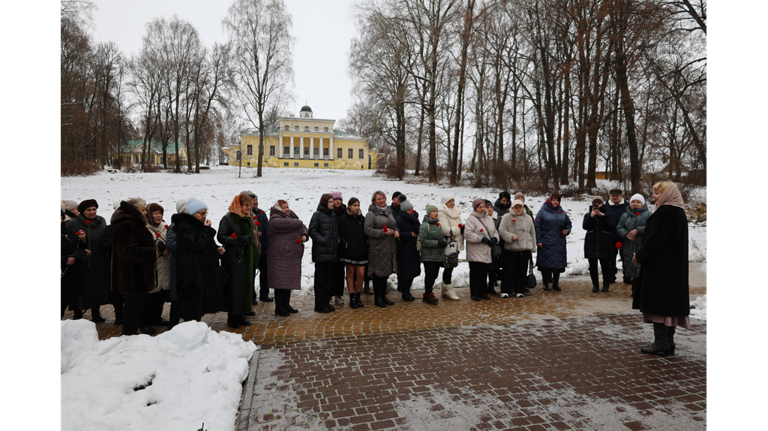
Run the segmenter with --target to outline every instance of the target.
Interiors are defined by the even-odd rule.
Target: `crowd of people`
[[[395,304],[387,295],[387,279],[396,273],[397,287],[403,301],[415,301],[411,291],[413,280],[424,272],[423,303],[438,306],[435,284],[442,268],[441,298],[459,300],[451,277],[461,251],[466,250],[471,300],[490,300],[492,296],[523,298],[532,286],[529,281],[534,265],[541,271],[543,290],[561,291],[559,280],[567,264],[566,240],[573,227],[557,192],[550,195],[534,217],[522,193],[500,192],[496,203],[477,197],[465,221],[453,195],[443,195],[439,205],[427,204],[422,218],[404,194],[395,192],[389,205],[384,191],[374,191],[366,213],[355,196],[344,204],[341,192],[322,194],[307,227],[282,199],[266,211],[260,209],[257,195],[247,190],[235,196],[216,230],[207,218],[208,206],[196,197],[178,201],[169,226],[162,205],[134,198],[112,204],[115,210],[109,223],[97,214],[99,206],[93,198],[78,202],[64,200],[61,204],[61,316],[69,307],[77,320],[90,308],[93,322],[105,322],[99,311],[101,305],[113,304],[116,324],[122,324],[123,334],[155,333],[154,325],[174,326],[182,320],[200,320],[204,314],[226,311],[229,327],[249,326],[255,303],[275,301],[274,314],[287,317],[299,311],[290,304],[292,290],[301,290],[301,263],[307,241],[312,240],[315,312],[330,313],[343,303],[346,284],[349,308],[362,309],[361,293],[374,294],[374,306],[385,308]],[[612,189],[608,201],[596,195],[583,218],[584,246],[594,293],[607,292],[617,276],[617,252],[622,251],[623,282],[633,284],[634,306],[642,311],[644,320],[654,324],[656,339],[647,353],[674,353],[673,333],[677,325],[689,328],[687,301],[687,224],[679,191],[671,181],[655,184],[656,213],[651,213],[642,194],[635,194],[626,202],[620,189]],[[170,302],[169,320],[162,319],[163,305]],[[602,271],[603,288],[599,288],[598,263]],[[672,281],[663,272],[673,271]]]

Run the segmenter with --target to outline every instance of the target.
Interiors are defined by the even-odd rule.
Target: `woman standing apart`
[[[336,215],[333,210],[334,206],[334,200],[330,194],[323,194],[316,210],[311,219],[308,231],[310,237],[313,241],[312,248],[312,260],[315,265],[314,287],[315,295],[315,306],[314,311],[324,313],[335,311],[335,307],[330,302],[335,281],[334,276],[335,264],[338,259],[338,246],[339,242],[338,225],[336,219]]]
[[[421,245],[421,250],[420,261],[424,264],[425,278],[425,292],[423,296],[423,301],[432,305],[438,305],[438,300],[435,296],[433,290],[434,283],[445,258],[445,248],[448,244],[444,239],[439,220],[439,213],[438,208],[432,205],[427,205],[426,210],[426,214],[419,229],[419,235],[418,239]]]
[[[350,306],[353,310],[364,306],[360,298],[365,273],[365,269],[368,262],[368,239],[364,231],[364,217],[361,213],[359,200],[353,197],[348,201],[347,210],[338,221],[340,244],[339,254],[341,262],[345,264],[347,286],[350,296]]]
[[[81,201],[77,208],[78,215],[66,224],[67,229],[79,237],[81,242],[80,248],[85,250],[90,257],[88,261],[81,265],[81,277],[83,285],[83,294],[70,301],[69,308],[74,311],[74,319],[79,319],[83,317],[83,310],[91,309],[93,322],[99,323],[105,321],[99,310],[100,306],[109,302],[109,281],[106,276],[106,266],[109,265],[101,248],[101,241],[107,223],[103,217],[97,215],[98,203],[92,199]],[[82,231],[85,235],[81,235],[77,233]]]
[[[467,219],[464,234],[467,239],[467,258],[470,268],[470,283],[471,299],[478,301],[482,299],[488,300],[492,299],[486,293],[486,280],[488,268],[492,261],[492,255],[491,248],[499,242],[499,236],[492,219],[487,215],[484,199],[478,198],[473,201],[473,211]]]
[[[544,203],[535,218],[536,237],[538,250],[537,265],[542,275],[543,290],[548,290],[548,284],[552,281],[552,288],[556,291],[560,291],[559,282],[560,273],[564,272],[567,264],[566,236],[571,232],[572,224],[568,216],[560,205],[561,197],[558,193],[553,193]]]
[[[641,267],[638,282],[638,291],[633,300],[633,308],[641,310],[644,323],[653,323],[654,333],[654,343],[640,349],[643,353],[654,354],[674,354],[675,346],[673,339],[677,325],[690,330],[689,308],[688,235],[688,225],[682,197],[676,185],[670,181],[656,183],[653,187],[656,209],[647,222],[642,246],[633,259],[634,264]]]
[[[464,250],[464,226],[461,217],[461,211],[455,207],[455,201],[454,196],[447,194],[442,196],[439,211],[439,218],[440,228],[444,236],[444,240],[448,243],[454,241],[458,242],[458,252]],[[459,300],[458,296],[455,292],[452,277],[453,267],[446,267],[443,272],[442,281],[443,279],[443,286],[441,292],[441,297],[453,300]]]
[[[504,267],[502,273],[501,298],[508,298],[511,294],[519,298],[524,297],[528,262],[532,260],[532,253],[536,252],[536,234],[533,220],[525,211],[523,202],[515,199],[512,203],[512,211],[504,215],[501,221],[499,232],[504,244]]]
[[[217,239],[228,252],[222,262],[228,276],[224,291],[224,307],[228,312],[228,326],[235,328],[242,326],[251,326],[244,316],[252,314],[252,300],[255,269],[258,265],[259,257],[250,213],[252,200],[247,194],[240,194],[235,196],[228,209],[229,213],[223,217],[220,223],[217,235]]]
[[[365,217],[364,230],[366,235],[369,239],[369,262],[368,273],[373,281],[375,298],[374,302],[376,306],[383,308],[395,304],[386,297],[387,279],[391,274],[397,272],[395,240],[399,238],[396,222],[391,210],[386,203],[386,197],[382,191],[375,191],[372,197],[372,202]]]
[[[282,316],[287,316],[291,313],[297,313],[298,310],[290,306],[291,290],[301,290],[301,262],[304,252],[304,244],[308,239],[308,231],[303,223],[289,207],[287,202],[279,199],[270,210],[270,228],[268,252],[268,266],[269,285],[275,292],[275,314]]]
[[[133,198],[122,202],[112,218],[113,231],[112,254],[112,289],[123,295],[124,301],[122,335],[137,335],[141,322],[147,293],[155,287],[154,272],[154,267],[156,259],[160,254],[156,246],[154,238],[146,228],[146,202],[139,198]],[[156,331],[151,326],[142,326],[141,331],[153,335]]]
[[[624,281],[632,283],[634,288],[634,282],[638,275],[639,270],[632,261],[634,254],[639,250],[642,245],[645,230],[648,220],[652,214],[649,210],[645,202],[645,198],[640,194],[634,194],[630,200],[630,205],[626,212],[622,215],[618,223],[617,232],[622,239],[622,255],[623,277]]]
[[[397,228],[400,234],[397,250],[397,274],[402,294],[402,299],[409,302],[415,299],[411,294],[410,291],[414,278],[420,275],[421,271],[419,263],[420,259],[420,254],[417,248],[417,241],[420,225],[417,216],[410,201],[406,200],[401,201],[399,217],[396,217]]]
[[[225,249],[217,245],[215,241],[216,232],[211,226],[211,222],[207,218],[207,205],[198,199],[189,198],[184,205],[177,203],[177,208],[180,212],[174,215],[174,226],[176,245],[176,272],[175,281],[179,312],[179,318],[189,321],[194,320],[199,322],[204,314],[219,312],[222,308],[222,290],[219,263],[220,256],[225,254]]]

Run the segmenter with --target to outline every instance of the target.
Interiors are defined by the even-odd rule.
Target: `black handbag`
[[[529,273],[527,277],[526,286],[528,289],[532,289],[536,287],[537,283],[536,277],[533,273],[532,256],[529,262]]]
[[[502,255],[502,251],[501,247],[498,243],[496,244],[492,244],[491,247],[492,257],[498,259],[500,259]],[[485,228],[487,233],[488,233],[489,239],[493,237],[490,237],[490,233],[487,229],[487,228],[482,221],[480,221],[481,225]]]
[[[448,243],[445,249],[445,257],[443,261],[443,268],[449,269],[457,267],[459,262],[458,256],[459,256],[458,248],[458,244],[451,231]]]

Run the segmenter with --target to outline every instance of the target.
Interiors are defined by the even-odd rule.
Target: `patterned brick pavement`
[[[292,298],[292,304],[302,311],[289,318],[275,317],[273,304],[259,303],[251,326],[234,331],[226,326],[226,312],[204,317],[214,330],[237,332],[263,346],[252,362],[252,371],[237,426],[238,431],[269,429],[353,429],[467,430],[502,429],[543,430],[586,429],[658,429],[683,430],[706,429],[706,323],[695,321],[693,331],[678,330],[676,357],[653,357],[639,353],[639,347],[653,340],[651,326],[640,324],[638,312],[632,310],[628,284],[613,284],[609,293],[592,294],[588,276],[562,280],[563,292],[543,291],[538,286],[528,297],[471,302],[467,288],[456,289],[461,301],[441,300],[437,307],[418,301],[404,303],[396,292],[389,295],[397,305],[382,309],[373,306],[371,296],[362,295],[366,307],[355,311],[344,305],[332,314],[313,313],[314,296]],[[121,327],[113,324],[112,306],[103,306],[102,313],[108,322],[96,325],[101,339],[120,335]],[[706,294],[705,281],[702,287],[691,287],[692,296]]]

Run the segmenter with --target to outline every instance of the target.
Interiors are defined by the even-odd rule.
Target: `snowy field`
[[[89,320],[61,321],[62,430],[140,429],[145,430],[198,430],[204,422],[206,430],[233,430],[244,379],[248,372],[248,361],[258,347],[237,334],[213,331],[204,323],[186,322],[165,333],[152,337],[145,335],[98,340],[95,325]],[[244,169],[242,178],[237,178],[237,167],[216,167],[196,175],[157,173],[101,173],[88,177],[62,178],[61,199],[83,200],[91,197],[99,202],[98,214],[109,220],[114,211],[112,204],[131,197],[142,197],[149,203],[158,203],[165,208],[165,220],[169,224],[177,200],[195,197],[207,203],[213,228],[217,228],[234,196],[244,190],[251,190],[259,196],[260,209],[268,211],[278,199],[284,199],[307,226],[322,193],[341,190],[345,203],[353,196],[361,200],[361,207],[366,211],[374,191],[383,190],[389,198],[396,189],[406,195],[422,218],[427,204],[439,205],[442,194],[453,194],[465,220],[471,211],[471,201],[480,197],[496,202],[499,190],[412,184],[372,176],[372,171],[347,171],[294,169],[286,170],[265,168],[262,179],[253,178],[253,170]],[[588,273],[588,265],[583,256],[584,231],[581,226],[582,217],[588,210],[590,196],[582,200],[565,198],[561,204],[573,223],[573,233],[567,238],[568,260],[566,275],[574,276]],[[707,223],[697,224],[690,223],[690,260],[703,262],[706,257]],[[307,242],[302,267],[302,294],[313,294],[313,265],[311,261],[311,242]],[[468,264],[463,260],[454,272],[454,282],[459,288],[468,286]],[[692,302],[691,317],[706,320],[706,294]],[[547,196],[528,195],[526,202],[536,214]],[[423,275],[414,280],[414,289],[423,289]],[[393,275],[389,281],[389,290],[395,290],[396,279]]]
[[[101,173],[87,177],[62,177],[61,199],[71,199],[79,202],[88,198],[96,199],[99,204],[98,214],[109,221],[113,212],[112,203],[132,197],[142,197],[149,203],[158,203],[165,208],[165,221],[169,224],[177,200],[192,197],[202,200],[208,207],[208,216],[215,230],[235,195],[244,190],[252,190],[259,197],[259,208],[267,212],[280,198],[288,201],[291,208],[307,226],[317,207],[321,194],[340,190],[345,204],[352,196],[361,200],[361,209],[366,212],[374,191],[383,190],[390,200],[393,191],[400,191],[406,195],[422,219],[427,203],[439,206],[441,197],[447,193],[453,194],[465,220],[471,212],[471,202],[479,197],[495,202],[498,197],[498,189],[477,189],[469,187],[453,187],[422,184],[407,184],[403,181],[391,181],[381,177],[374,177],[372,171],[323,170],[264,168],[262,178],[254,178],[255,169],[243,169],[242,179],[237,177],[237,167],[214,167],[198,174],[148,173]],[[585,232],[582,228],[582,220],[591,201],[591,196],[585,196],[583,201],[565,197],[561,204],[572,221],[573,229],[567,240],[568,264],[565,274],[571,276],[588,274],[588,261],[584,259],[583,246]],[[707,244],[707,228],[705,223],[689,223],[689,257],[691,261],[702,261],[706,258]],[[302,294],[313,294],[314,268],[311,259],[311,241],[307,243],[302,268]],[[454,282],[458,288],[468,286],[468,263],[463,260],[454,271]],[[526,203],[535,215],[548,196],[526,195]],[[423,274],[414,280],[413,290],[423,289]],[[396,278],[393,274],[389,281],[389,291],[396,290]],[[461,252],[460,259],[465,259],[465,252]],[[607,186],[608,182],[603,181],[599,186]],[[535,270],[538,280],[542,276]]]

